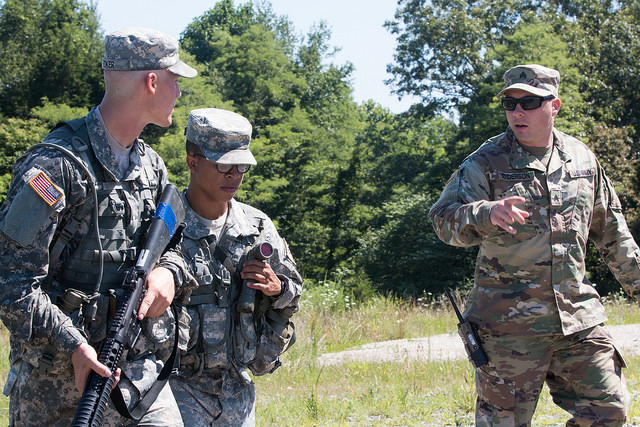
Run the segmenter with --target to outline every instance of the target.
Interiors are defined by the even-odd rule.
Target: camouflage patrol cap
[[[105,37],[105,49],[101,67],[106,70],[132,71],[137,70],[157,70],[164,69],[183,77],[191,78],[197,76],[197,71],[183,62],[179,60],[178,43],[175,39],[157,30],[138,27],[128,27],[109,34]]]
[[[542,96],[552,95],[558,98],[558,90],[560,78],[559,71],[536,64],[530,64],[528,65],[519,65],[510,69],[504,74],[505,88],[495,96],[500,97],[507,91],[513,89],[518,89],[523,90],[535,95]]]
[[[187,126],[185,132],[188,141],[198,146],[209,161],[222,164],[244,164],[257,165],[256,161],[249,149],[252,127],[249,121],[242,116],[230,111],[214,108],[193,109],[189,114]]]

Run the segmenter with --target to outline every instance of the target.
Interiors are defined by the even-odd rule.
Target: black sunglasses
[[[508,97],[502,98],[501,103],[504,110],[510,111],[514,111],[518,103],[521,105],[523,110],[532,110],[536,109],[540,107],[544,101],[553,100],[556,96],[550,95],[543,97],[535,96],[531,96],[520,98],[512,98]]]
[[[234,166],[235,166],[239,174],[244,174],[250,169],[251,165],[247,164],[222,164],[213,162],[216,166],[217,171],[221,173],[226,174],[231,172]],[[204,155],[198,154],[191,154],[195,157],[200,157],[205,159],[209,161]]]

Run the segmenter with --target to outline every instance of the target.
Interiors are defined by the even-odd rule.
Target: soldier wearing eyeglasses
[[[546,382],[555,403],[572,415],[567,425],[622,425],[626,418],[629,396],[621,369],[626,366],[610,335],[602,325],[607,316],[595,286],[586,278],[585,263],[588,238],[593,242],[626,292],[635,297],[640,293],[640,251],[627,226],[614,188],[592,151],[580,141],[555,129],[554,121],[562,103],[558,97],[559,72],[536,64],[515,66],[504,74],[505,88],[498,93],[509,125],[504,133],[488,140],[466,159],[449,180],[439,199],[429,211],[435,231],[444,243],[464,247],[479,245],[474,285],[467,298],[465,318],[475,325],[489,360],[488,364],[476,369],[476,425],[530,425],[541,389]]]
[[[298,310],[303,278],[297,273],[295,262],[287,244],[265,213],[235,200],[234,195],[241,185],[244,175],[257,162],[249,149],[252,127],[248,120],[233,112],[212,108],[191,110],[186,130],[187,165],[190,173],[190,184],[183,194],[186,210],[186,224],[180,249],[187,266],[183,273],[186,281],[199,285],[183,303],[179,319],[181,358],[178,373],[169,380],[186,426],[255,426],[255,388],[249,373],[260,375],[271,373],[280,366],[280,355],[295,342],[291,317]]]

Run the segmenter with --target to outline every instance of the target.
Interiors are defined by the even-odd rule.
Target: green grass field
[[[445,333],[455,333],[457,320],[448,304],[428,297],[410,303],[389,298],[377,297],[354,307],[339,289],[327,287],[308,289],[296,320],[299,340],[289,353],[285,354],[283,367],[270,376],[255,378],[257,389],[257,425],[296,426],[456,426],[473,425],[475,398],[473,369],[467,360],[426,362],[399,360],[394,363],[351,363],[339,366],[320,367],[316,360],[318,353],[338,351],[368,342],[420,337]],[[637,304],[628,302],[623,295],[605,299],[610,324],[627,324],[640,323],[640,309]],[[535,426],[563,426],[570,415],[554,405],[545,386],[533,422]],[[640,405],[637,398],[640,391],[640,357],[627,357],[627,383],[633,397],[628,419],[629,425],[640,425]]]
[[[399,360],[394,363],[350,363],[345,365],[321,367],[316,360],[319,354],[338,351],[370,342],[419,337],[455,332],[457,320],[448,305],[428,296],[411,302],[382,297],[371,298],[365,303],[355,303],[338,287],[322,286],[307,289],[295,320],[298,339],[293,348],[283,356],[283,366],[272,375],[254,378],[257,388],[257,426],[459,426],[472,425],[475,400],[473,370],[467,360],[427,362]],[[605,300],[610,324],[625,324],[640,323],[640,308],[619,295]],[[626,371],[628,387],[634,397],[629,414],[628,425],[640,425],[640,357],[626,357],[629,367]],[[554,405],[545,387],[533,422],[535,426],[563,426],[569,415]],[[8,348],[7,333],[0,334],[1,348],[0,374],[6,379]],[[7,425],[8,400],[0,398],[0,424]]]

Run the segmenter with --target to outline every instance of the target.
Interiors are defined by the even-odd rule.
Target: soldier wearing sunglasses
[[[185,264],[180,272],[190,286],[197,285],[182,305],[179,318],[181,356],[178,371],[170,380],[185,426],[255,426],[255,388],[248,371],[257,376],[271,373],[280,366],[280,355],[294,343],[292,316],[297,311],[303,283],[288,246],[266,214],[233,198],[245,174],[257,162],[249,149],[252,127],[248,120],[234,112],[211,108],[190,111],[186,132],[187,165],[190,173],[190,184],[183,194],[186,209],[185,228],[180,249]],[[254,248],[260,248],[258,257]]]
[[[504,73],[505,87],[498,94],[508,122],[506,132],[490,139],[467,158],[450,179],[430,213],[436,233],[445,243],[463,247],[480,245],[474,285],[468,296],[464,315],[476,328],[490,363],[476,369],[476,425],[530,425],[542,386],[546,383],[555,403],[571,414],[567,426],[586,425],[622,426],[625,420],[630,399],[621,369],[626,366],[610,335],[602,325],[607,318],[598,291],[586,276],[585,261],[587,241],[592,241],[626,292],[635,297],[640,293],[640,251],[627,226],[614,188],[595,156],[584,143],[555,129],[554,122],[561,105],[558,95],[560,76],[556,70],[533,64],[516,66]]]

